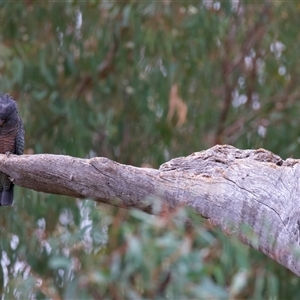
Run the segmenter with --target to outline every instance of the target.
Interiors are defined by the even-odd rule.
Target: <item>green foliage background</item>
[[[264,147],[284,157],[299,157],[299,131],[300,92],[299,88],[300,4],[296,1],[179,1],[39,1],[26,0],[12,2],[0,0],[0,92],[9,92],[17,101],[26,131],[26,153],[55,153],[87,158],[95,156],[104,156],[123,163],[139,166],[147,164],[156,167],[169,159],[205,149],[217,143],[226,143],[242,148]],[[0,209],[1,289],[4,298],[29,299],[152,299],[247,298],[300,299],[299,278],[258,252],[210,227],[191,211],[179,209],[174,216],[162,218],[150,216],[137,211],[127,211],[101,205],[89,200],[83,201],[16,188],[15,206]],[[178,85],[179,107],[169,93],[173,85]],[[195,220],[195,228],[187,228],[182,220],[188,215]],[[187,116],[182,112],[187,107]]]

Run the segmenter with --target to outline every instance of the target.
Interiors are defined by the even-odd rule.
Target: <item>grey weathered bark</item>
[[[252,150],[241,150],[225,145],[214,147],[205,151],[194,153],[187,157],[176,158],[162,165],[158,170],[149,168],[139,168],[122,164],[100,157],[89,159],[81,159],[68,156],[44,154],[36,155],[11,156],[0,155],[0,170],[8,174],[17,185],[43,192],[67,195],[79,198],[90,198],[100,202],[129,209],[134,208],[142,210],[148,213],[158,214],[184,206],[193,208],[195,211],[228,234],[236,234],[243,242],[252,246],[270,257],[300,276],[300,217],[299,204],[300,192],[299,188],[300,164],[298,160],[290,159],[284,161],[279,157],[264,149]]]

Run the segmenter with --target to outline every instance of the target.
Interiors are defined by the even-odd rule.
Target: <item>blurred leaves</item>
[[[0,91],[11,93],[16,100],[26,129],[26,153],[47,153],[66,154],[81,157],[105,156],[123,163],[156,167],[171,158],[206,149],[216,143],[228,143],[241,148],[253,148],[264,147],[284,157],[299,157],[299,115],[300,106],[298,45],[299,41],[299,4],[294,2],[208,1],[90,1],[40,2],[23,0],[12,3],[5,1],[0,2]],[[1,208],[0,213],[1,280],[3,297],[21,299],[84,299],[197,298],[299,298],[299,279],[288,271],[256,251],[214,229],[192,212],[179,208],[170,216],[153,217],[137,211],[126,211],[97,204],[93,202],[17,189],[14,208]],[[187,219],[193,220],[194,228],[188,225]]]
[[[175,124],[179,127],[185,123],[187,114],[188,111],[187,106],[181,98],[180,98],[178,90],[178,86],[177,84],[173,84],[170,91],[169,100],[169,108],[167,118],[169,122],[170,122],[176,115],[178,119]]]

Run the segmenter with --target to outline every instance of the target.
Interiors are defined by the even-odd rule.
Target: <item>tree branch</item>
[[[245,243],[259,250],[300,276],[299,246],[300,242],[300,220],[299,201],[300,197],[299,182],[299,161],[292,159],[283,160],[279,157],[264,149],[252,150],[241,150],[225,145],[214,147],[205,151],[193,153],[191,156],[176,158],[162,165],[159,169],[141,168],[125,165],[100,157],[89,159],[81,159],[68,156],[44,154],[15,156],[0,155],[0,170],[8,174],[16,184],[28,188],[48,193],[68,195],[79,198],[90,198],[100,202],[128,209],[136,208],[152,214],[162,214],[183,206],[191,207],[202,216],[208,219],[211,224],[220,228],[228,234],[235,234]]]

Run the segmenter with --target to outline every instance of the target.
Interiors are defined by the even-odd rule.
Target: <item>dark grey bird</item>
[[[0,153],[9,155],[10,153],[19,155],[23,154],[24,148],[24,138],[25,134],[22,121],[18,114],[17,104],[9,94],[4,95],[0,94]],[[0,206],[12,205],[13,201],[13,184],[9,178],[9,176],[1,172],[0,173]]]

